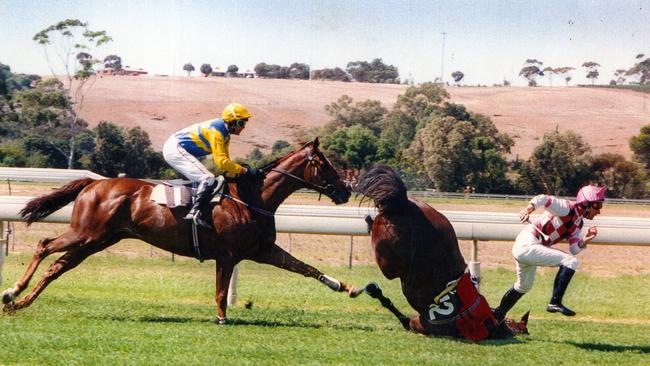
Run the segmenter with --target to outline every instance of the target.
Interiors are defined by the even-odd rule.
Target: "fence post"
[[[470,274],[472,278],[478,280],[478,283],[480,283],[480,276],[481,278],[480,269],[480,263],[478,260],[478,243],[477,239],[473,239],[470,257],[469,268]]]
[[[0,221],[0,251],[4,253],[4,255],[8,255],[9,247],[9,243],[8,236],[9,235],[5,236],[4,221]],[[5,248],[3,250],[2,245],[5,244]]]
[[[290,232],[288,235],[289,240],[288,253],[291,253],[292,249],[292,236]]]
[[[4,242],[4,222],[0,220],[0,287],[2,284],[2,269],[4,261],[5,251],[2,247],[2,243]],[[8,250],[8,239],[6,243],[6,250]]]
[[[234,266],[232,274],[231,279],[229,284],[227,300],[228,305],[233,305],[236,303],[237,297],[237,292],[236,288],[237,288],[238,266]]]
[[[352,268],[353,254],[353,237],[355,237],[351,235],[350,237],[349,252],[349,261],[348,266],[350,270]]]

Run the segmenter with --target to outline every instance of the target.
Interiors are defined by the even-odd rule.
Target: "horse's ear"
[[[529,319],[529,315],[530,311],[528,311],[522,316],[521,321],[521,323],[522,321],[524,325],[527,325]]]
[[[313,142],[313,146],[316,150],[318,148],[319,144],[319,137],[316,137]]]

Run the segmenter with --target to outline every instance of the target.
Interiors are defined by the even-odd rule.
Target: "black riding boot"
[[[211,195],[214,189],[220,181],[219,179],[211,178],[202,180],[197,188],[196,197],[190,210],[185,217],[186,220],[193,220],[195,224],[209,227],[211,226],[201,219],[201,209],[207,202],[211,197]]]
[[[499,306],[493,310],[493,313],[498,322],[503,321],[507,313],[517,302],[524,294],[517,291],[513,288],[510,288],[504,295],[502,298]]]
[[[559,312],[566,316],[574,316],[576,313],[562,304],[562,299],[564,295],[565,291],[573,276],[575,272],[574,270],[564,266],[560,266],[557,274],[555,279],[553,292],[552,297],[548,306],[547,307],[547,311],[552,313]]]

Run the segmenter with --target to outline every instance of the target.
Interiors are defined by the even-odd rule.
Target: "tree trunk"
[[[68,159],[68,169],[73,169],[74,156],[75,142],[75,133],[76,133],[75,129],[76,121],[76,117],[75,117],[71,125],[70,132],[71,130],[70,143],[70,149]]]

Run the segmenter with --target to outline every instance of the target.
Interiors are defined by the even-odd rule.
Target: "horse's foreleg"
[[[219,261],[218,259],[216,267],[216,291],[215,300],[218,312],[217,319],[217,324],[226,324],[226,320],[227,300],[228,290],[234,266],[230,261]]]
[[[15,283],[14,287],[6,290],[1,294],[3,304],[11,303],[20,293],[26,289],[37,268],[44,259],[52,253],[64,251],[68,250],[71,246],[79,244],[81,241],[76,233],[68,231],[55,238],[45,238],[40,241],[28,266],[24,274],[20,280]]]
[[[414,319],[410,319],[396,308],[390,299],[383,295],[381,288],[374,282],[371,282],[366,285],[365,290],[370,296],[379,300],[383,307],[387,308],[388,310],[396,316],[402,325],[406,330],[415,329],[417,332],[417,325],[413,324],[413,320],[419,321],[419,317],[414,317]]]
[[[253,259],[258,262],[272,265],[292,272],[301,274],[306,277],[310,277],[318,280],[333,290],[340,292],[347,292],[350,297],[355,297],[362,293],[363,289],[359,289],[338,280],[321,272],[317,269],[297,259],[277,245],[274,244]]]

